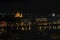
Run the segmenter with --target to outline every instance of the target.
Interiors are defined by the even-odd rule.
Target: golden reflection
[[[24,31],[24,27],[20,27],[22,28],[20,29]]]
[[[31,26],[31,22],[29,22],[29,26]]]
[[[16,23],[17,26],[20,26],[19,23]]]
[[[21,22],[20,25],[23,26],[24,24],[25,23]]]
[[[58,29],[60,29],[60,25],[59,24]]]
[[[31,27],[29,27],[29,30],[31,30]]]
[[[47,18],[38,18],[37,17],[36,22],[43,22],[41,21],[47,22],[48,21]]]

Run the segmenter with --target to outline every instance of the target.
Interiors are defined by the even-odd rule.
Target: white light
[[[55,16],[55,13],[53,13],[52,16]]]

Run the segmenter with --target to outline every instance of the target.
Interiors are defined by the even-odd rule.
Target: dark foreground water
[[[14,31],[16,32],[12,31],[9,31],[4,33],[0,33],[0,40],[55,40],[59,39],[60,40],[60,39],[59,36],[60,38],[60,33],[58,31],[60,30],[55,31],[57,30],[53,31],[46,31],[42,32],[34,30],[30,30],[32,31]]]

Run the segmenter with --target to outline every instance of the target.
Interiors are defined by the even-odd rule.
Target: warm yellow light
[[[60,25],[59,24],[58,29],[60,29]]]
[[[24,27],[20,28],[24,31],[25,30]]]
[[[15,16],[16,17],[23,17],[22,13],[17,12]]]
[[[22,21],[20,25],[23,26],[24,24]]]

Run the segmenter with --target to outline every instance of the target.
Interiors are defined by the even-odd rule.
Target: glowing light
[[[29,27],[29,30],[31,30],[31,27]]]
[[[24,24],[22,21],[20,25],[23,26]]]
[[[58,29],[60,29],[60,25],[59,24]]]
[[[24,30],[24,27],[20,28],[23,30]]]
[[[31,22],[29,22],[29,26],[31,26]]]
[[[17,12],[15,16],[16,17],[23,17],[22,13]]]
[[[55,16],[55,13],[53,13],[52,16]]]

